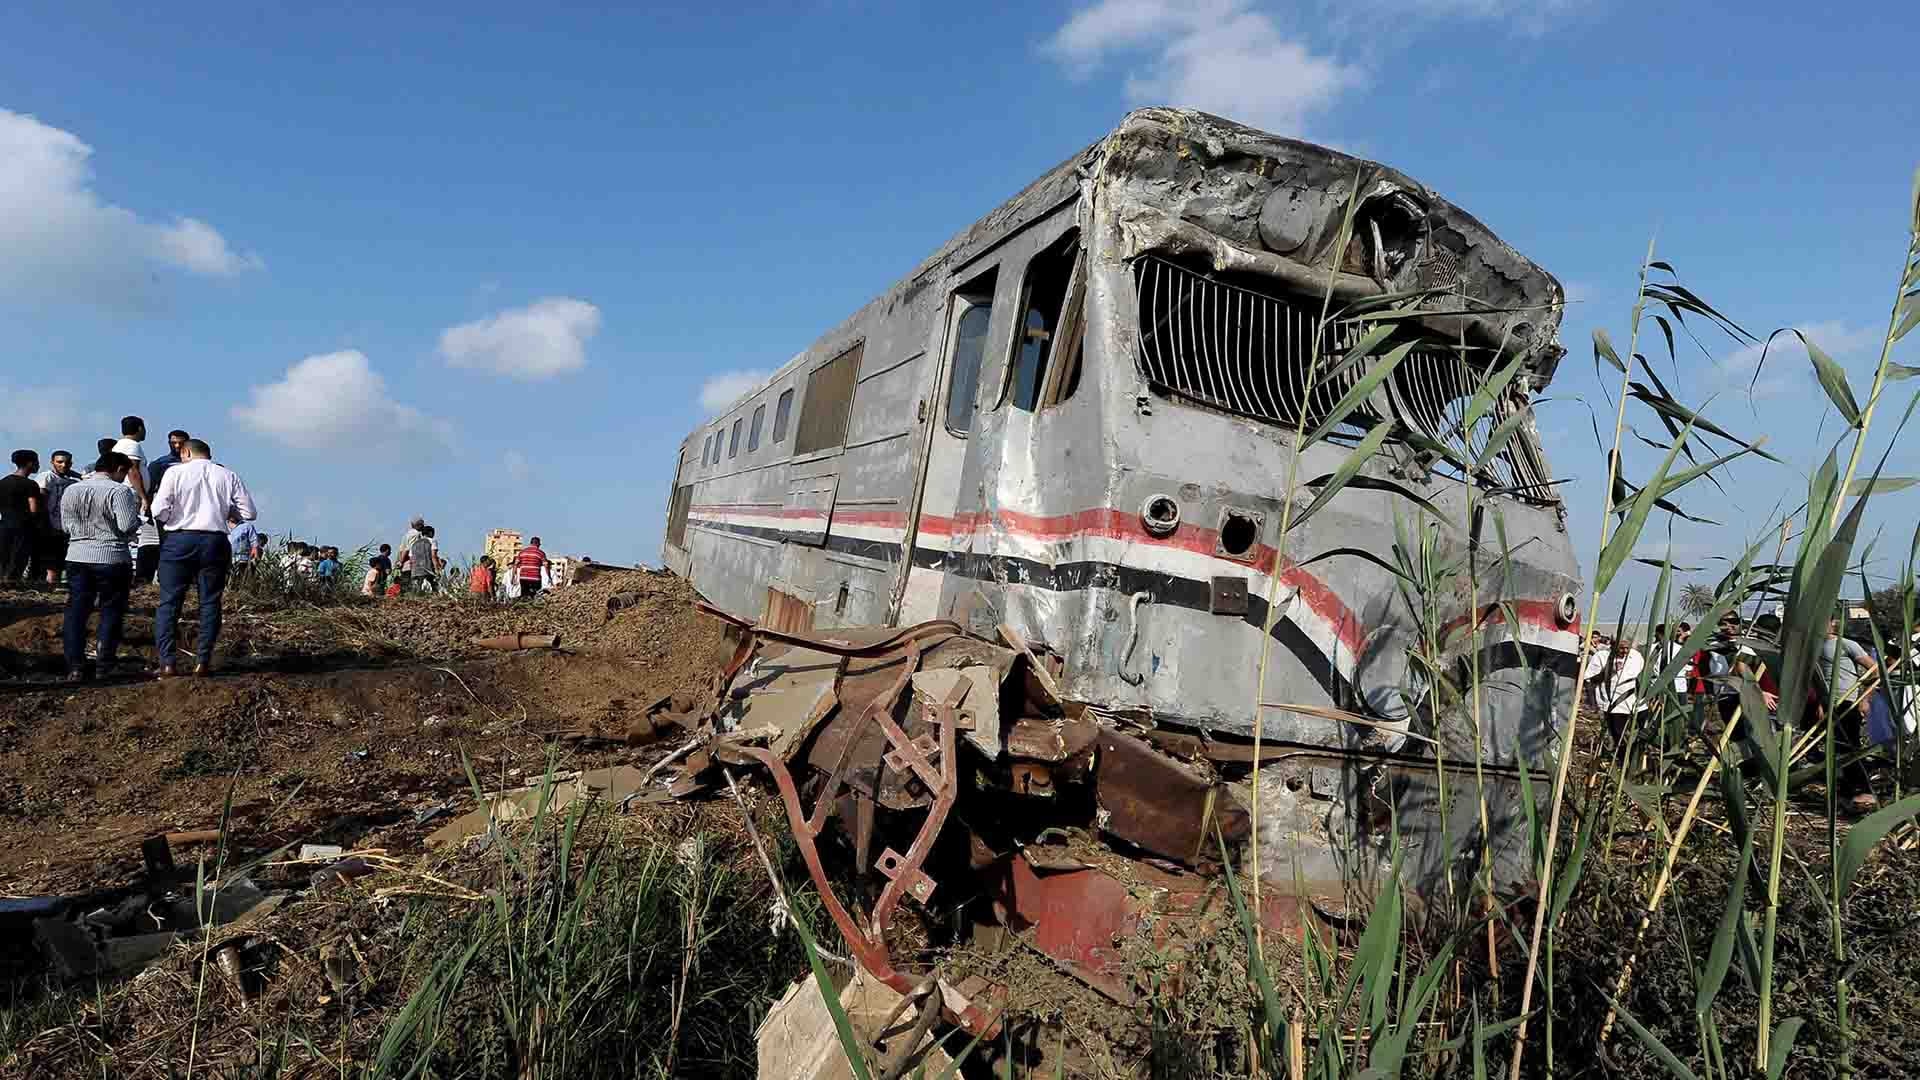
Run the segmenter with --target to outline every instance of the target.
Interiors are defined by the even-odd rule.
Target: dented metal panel
[[[812,545],[822,544],[827,534],[839,479],[838,475],[796,477],[789,481],[786,499],[783,505],[784,518],[781,524],[784,542]]]

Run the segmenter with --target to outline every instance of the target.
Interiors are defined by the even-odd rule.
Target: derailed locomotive
[[[1579,630],[1576,557],[1528,405],[1554,375],[1563,295],[1557,282],[1456,206],[1394,169],[1191,111],[1143,108],[964,232],[683,442],[670,501],[663,560],[724,614],[775,631],[802,635],[948,619],[989,638],[1011,633],[1057,660],[1053,689],[1100,720],[1240,749],[1257,732],[1264,743],[1258,868],[1277,887],[1336,897],[1398,838],[1415,888],[1476,872],[1488,856],[1501,883],[1526,874],[1517,770],[1546,764],[1557,726],[1569,721]],[[1344,422],[1294,456],[1296,433],[1313,429],[1377,361],[1337,362],[1368,324],[1328,317],[1357,302],[1411,295],[1423,310],[1395,331],[1415,346]],[[1390,419],[1394,433],[1351,485],[1300,526],[1280,535],[1370,427]],[[1456,567],[1439,592],[1414,602],[1390,566],[1406,564],[1408,536],[1430,562]],[[1466,423],[1474,392],[1511,365],[1517,369],[1495,400]],[[1462,445],[1473,475],[1430,447]],[[1308,379],[1317,339],[1326,375]],[[1447,680],[1476,692],[1445,696],[1435,684]]]

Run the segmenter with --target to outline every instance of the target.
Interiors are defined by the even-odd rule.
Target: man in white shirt
[[[146,431],[143,418],[130,415],[121,418],[122,438],[112,447],[113,451],[127,457],[132,465],[124,483],[134,492],[139,502],[141,525],[135,546],[134,579],[136,586],[153,582],[159,560],[161,536],[151,517],[152,492],[147,489],[147,462],[142,444]]]
[[[1629,722],[1638,711],[1637,682],[1645,666],[1645,658],[1635,649],[1632,637],[1622,636],[1615,639],[1608,651],[1593,650],[1580,679],[1590,684],[1589,704],[1606,717],[1610,732],[1617,743],[1623,739]]]
[[[228,521],[250,522],[258,515],[248,488],[233,471],[213,462],[208,444],[195,438],[187,443],[187,459],[165,471],[152,503],[152,516],[165,531],[159,563],[160,600],[156,613],[155,636],[159,662],[153,674],[164,679],[177,675],[174,643],[180,607],[190,583],[196,584],[200,607],[200,632],[197,644],[195,676],[211,675],[213,650],[220,630],[222,597],[232,563]]]

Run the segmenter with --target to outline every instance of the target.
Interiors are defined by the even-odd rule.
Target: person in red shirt
[[[543,585],[543,571],[550,566],[550,561],[540,546],[541,538],[535,535],[526,547],[515,556],[521,598],[530,600],[541,592]]]
[[[491,597],[494,590],[494,566],[492,558],[483,556],[471,571],[467,582],[470,595],[481,597]]]

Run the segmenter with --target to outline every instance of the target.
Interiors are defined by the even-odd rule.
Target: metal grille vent
[[[1410,262],[1397,283],[1398,287],[1406,290],[1449,289],[1455,286],[1458,280],[1457,260],[1453,254],[1442,247],[1430,243],[1423,246],[1418,258]]]
[[[1401,426],[1462,452],[1470,461],[1480,461],[1495,430],[1518,412],[1529,408],[1531,403],[1511,392],[1505,394],[1468,430],[1465,412],[1484,374],[1445,349],[1416,349],[1406,356],[1386,384],[1392,414]],[[1476,479],[1489,486],[1510,489],[1533,498],[1553,499],[1543,459],[1524,425],[1486,465],[1486,473]],[[1435,470],[1460,480],[1462,474],[1448,462],[1434,462]]]
[[[1239,414],[1287,426],[1319,424],[1362,375],[1364,367],[1342,368],[1336,359],[1366,328],[1364,324],[1335,324],[1323,349],[1322,370],[1333,373],[1309,389],[1307,377],[1320,308],[1212,278],[1167,259],[1147,254],[1133,263],[1139,305],[1140,363],[1148,382],[1168,393]],[[1506,395],[1469,431],[1464,430],[1465,409],[1484,374],[1451,349],[1440,346],[1410,351],[1380,393],[1347,417],[1338,430],[1363,431],[1381,421],[1384,408],[1403,428],[1463,451],[1470,460],[1477,460],[1497,426],[1529,403],[1515,394]],[[1541,499],[1554,499],[1543,457],[1524,426],[1477,481]],[[1434,462],[1436,471],[1462,478],[1444,462]]]
[[[1243,287],[1211,279],[1166,259],[1144,255],[1133,264],[1139,299],[1140,356],[1147,380],[1171,393],[1246,416],[1283,424],[1317,424],[1363,374],[1358,368],[1342,370],[1309,389],[1307,379],[1319,311]],[[1364,331],[1357,324],[1341,324],[1329,329],[1333,339],[1323,345],[1325,370],[1337,367],[1332,360]],[[1373,417],[1362,409],[1344,426],[1361,427]]]

